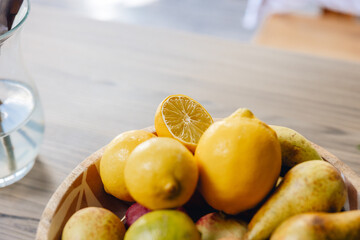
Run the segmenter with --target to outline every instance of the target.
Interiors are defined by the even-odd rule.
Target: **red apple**
[[[151,211],[151,210],[137,203],[135,203],[131,205],[126,212],[125,217],[126,215],[126,221],[125,225],[127,228],[131,226],[138,218],[147,213]]]
[[[126,212],[125,217],[126,215],[126,220],[125,225],[127,228],[131,226],[135,221],[143,215],[147,213],[153,211],[143,206],[138,203],[135,203],[131,205]],[[186,213],[185,209],[181,207],[176,209],[180,211]]]

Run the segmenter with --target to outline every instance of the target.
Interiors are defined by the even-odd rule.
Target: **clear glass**
[[[15,18],[12,29],[0,36],[0,187],[4,187],[13,183],[24,177],[31,169],[34,163],[39,150],[39,146],[42,142],[44,131],[44,126],[42,109],[36,87],[34,83],[28,75],[23,62],[20,41],[21,28],[25,21],[29,12],[29,1],[25,0]]]

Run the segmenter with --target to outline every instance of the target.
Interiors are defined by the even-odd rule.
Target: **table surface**
[[[72,169],[93,152],[105,145],[118,134],[124,131],[143,128],[152,124],[157,105],[168,95],[179,93],[189,95],[201,103],[213,117],[225,117],[242,106],[252,110],[256,116],[267,123],[287,126],[298,131],[314,142],[324,147],[345,162],[360,175],[360,93],[360,64],[294,54],[210,37],[174,31],[96,21],[75,16],[65,12],[35,5],[22,34],[24,58],[30,73],[37,85],[45,112],[46,128],[45,139],[33,170],[21,181],[0,190],[0,239],[33,239],[43,210],[51,195]]]

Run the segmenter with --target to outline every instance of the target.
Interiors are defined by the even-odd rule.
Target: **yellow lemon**
[[[119,135],[109,143],[106,147],[103,155],[100,161],[100,175],[106,192],[122,200],[127,201],[133,201],[133,199],[129,193],[125,185],[124,178],[124,172],[125,164],[130,154],[136,146],[145,141],[156,136],[153,134],[144,130],[135,130],[131,131],[125,132]]]
[[[198,168],[193,155],[187,148],[177,141],[171,138],[159,137],[148,140],[136,147],[130,155],[126,165],[124,173],[126,185],[131,195],[137,202],[146,207],[153,210],[158,209],[175,208],[181,206],[188,201],[195,190],[198,178]]]
[[[203,106],[188,96],[178,94],[180,95],[173,95],[169,96],[162,101],[158,107],[155,116],[155,128],[159,137],[169,137],[174,138],[184,144],[187,148],[193,152],[195,151],[198,141],[205,130],[213,123],[213,119]]]
[[[281,152],[280,145],[275,132],[267,125],[254,117],[250,110],[246,109],[240,109],[230,116],[221,121],[215,123],[205,131],[199,142],[195,153],[195,157],[199,166],[199,189],[207,202],[216,209],[221,210],[229,214],[236,214],[240,212],[254,207],[268,194],[275,184],[279,176],[281,167]]]

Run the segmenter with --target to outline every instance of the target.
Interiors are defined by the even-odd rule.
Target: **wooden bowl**
[[[38,226],[36,240],[60,239],[63,227],[69,218],[79,209],[90,206],[104,207],[112,211],[121,218],[124,216],[127,209],[130,204],[122,201],[110,195],[105,192],[103,186],[99,173],[99,163],[105,148],[102,148],[88,157],[71,172],[69,176],[65,179],[52,196],[44,210]],[[338,169],[342,174],[346,182],[348,189],[348,198],[344,208],[350,210],[358,209],[360,196],[360,177],[349,167],[335,156],[330,153],[320,146],[313,144],[314,148],[318,151],[324,160],[330,163]],[[152,127],[144,129],[155,134],[155,129]]]

